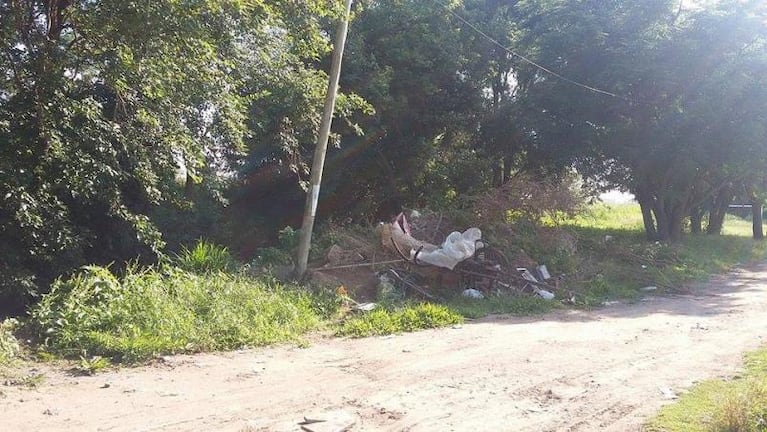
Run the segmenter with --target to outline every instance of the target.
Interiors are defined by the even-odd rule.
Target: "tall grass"
[[[181,251],[172,262],[177,266],[188,271],[197,273],[220,272],[231,272],[236,271],[239,266],[237,262],[230,253],[228,249],[203,240],[198,240],[194,247],[190,249],[183,245]]]
[[[65,356],[103,356],[125,361],[143,360],[158,354],[230,349],[299,340],[302,334],[317,327],[324,319],[323,314],[333,310],[332,302],[302,290],[285,287],[273,281],[223,273],[196,274],[171,266],[145,270],[131,269],[120,279],[105,268],[91,265],[70,279],[55,281],[51,290],[31,312],[31,322],[44,347],[54,353]]]

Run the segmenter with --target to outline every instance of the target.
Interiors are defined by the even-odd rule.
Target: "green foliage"
[[[228,272],[233,272],[237,270],[239,266],[235,259],[231,255],[226,247],[216,245],[199,239],[192,249],[182,246],[182,251],[173,259],[173,264],[186,271],[201,274],[207,273]]]
[[[278,265],[292,265],[296,256],[299,237],[299,231],[289,226],[279,231],[278,236],[278,241],[277,245],[258,249],[256,257],[252,264],[265,268]]]
[[[375,335],[385,335],[446,326],[463,323],[463,317],[445,306],[426,303],[410,304],[391,310],[381,308],[349,318],[343,322],[337,330],[339,336],[364,337]]]
[[[58,280],[31,313],[31,325],[45,349],[63,356],[100,356],[120,361],[140,361],[159,354],[229,349],[298,340],[302,334],[317,327],[323,318],[322,313],[328,313],[332,308],[326,299],[317,300],[308,292],[282,286],[275,281],[221,273],[194,274],[169,266],[141,271],[130,270],[120,279],[105,268],[89,266],[71,278]]]
[[[84,264],[118,262],[140,256],[145,263],[154,260],[168,239],[174,250],[191,236],[213,237],[225,196],[247,150],[257,153],[254,142],[269,143],[273,152],[293,142],[296,134],[279,126],[291,121],[307,131],[293,147],[301,147],[318,122],[280,110],[307,111],[316,119],[325,75],[314,67],[331,48],[323,26],[338,14],[338,5],[319,0],[297,2],[224,0],[187,3],[165,0],[129,2],[109,0],[82,2],[55,0],[48,2],[0,1],[0,174],[0,303],[17,312],[36,295],[46,291],[50,282]],[[352,95],[339,101],[339,107],[350,114],[366,104]],[[284,98],[283,88],[289,88],[296,98]]]
[[[0,366],[10,363],[14,359],[20,354],[20,345],[15,336],[15,332],[18,326],[18,322],[14,319],[7,319],[4,321],[0,322]]]
[[[509,314],[517,316],[523,316],[541,314],[555,309],[561,307],[560,303],[543,299],[537,296],[524,295],[516,296],[502,294],[489,296],[483,299],[474,299],[461,296],[457,296],[449,300],[447,304],[450,309],[467,318],[473,319],[495,314]]]
[[[745,361],[745,371],[741,376],[729,381],[708,381],[698,384],[683,396],[675,404],[663,407],[656,417],[649,421],[644,430],[651,432],[764,432],[767,428],[767,355],[767,350],[760,350],[747,355]]]

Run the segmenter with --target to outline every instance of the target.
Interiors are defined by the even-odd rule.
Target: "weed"
[[[11,379],[7,379],[4,383],[4,385],[9,386],[15,386],[27,388],[31,389],[40,387],[46,381],[46,376],[41,373],[37,374],[33,373],[32,374],[26,375],[20,378]]]
[[[409,304],[393,310],[388,310],[384,308],[379,308],[367,313],[355,316],[343,322],[337,330],[337,334],[341,336],[360,337],[375,335],[385,335],[397,333],[408,332],[424,329],[442,327],[463,322],[463,317],[445,306],[426,303]]]
[[[180,252],[173,261],[174,264],[184,270],[196,273],[225,272],[231,272],[236,270],[239,266],[226,247],[219,246],[200,239],[191,250],[183,246]]]
[[[86,375],[94,375],[104,370],[110,366],[111,362],[107,359],[103,357],[99,356],[94,356],[89,358],[81,356],[78,364],[75,369],[79,374]]]
[[[586,305],[598,304],[610,298],[637,299],[642,295],[641,288],[649,285],[659,287],[661,292],[678,290],[687,282],[705,280],[712,274],[723,272],[735,265],[764,257],[767,250],[767,243],[752,240],[750,236],[751,222],[730,216],[726,219],[724,232],[722,236],[700,235],[687,235],[680,243],[672,244],[645,241],[641,213],[637,204],[626,204],[613,206],[600,205],[592,206],[589,212],[575,217],[565,223],[562,228],[570,231],[577,238],[579,253],[573,258],[578,260],[573,271],[568,274],[567,286],[577,292],[579,302]]]
[[[18,326],[18,321],[14,319],[7,319],[7,320],[0,322],[0,366],[10,363],[13,360],[20,354],[20,345],[14,334],[14,333]]]
[[[318,327],[326,315],[334,312],[333,302],[326,297],[319,297],[306,291],[283,286],[271,279],[254,279],[246,276],[221,273],[195,274],[170,266],[140,271],[131,268],[120,280],[106,268],[91,266],[69,279],[57,281],[31,312],[31,328],[39,337],[45,350],[68,357],[81,355],[100,356],[119,361],[139,361],[161,354],[229,349],[298,340],[303,333]]]
[[[258,249],[256,257],[251,264],[268,270],[271,267],[275,266],[292,265],[297,248],[299,239],[299,231],[295,230],[292,227],[288,226],[279,231],[278,236],[278,245]]]

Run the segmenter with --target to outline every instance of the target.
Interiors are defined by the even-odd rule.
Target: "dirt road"
[[[301,430],[297,424],[305,416],[323,416],[325,409],[339,411],[355,420],[352,431],[460,431],[483,430],[516,431],[634,431],[665,402],[669,390],[680,393],[698,380],[734,374],[741,365],[741,352],[759,347],[767,327],[767,264],[761,264],[721,277],[690,295],[667,298],[650,298],[636,304],[611,306],[592,312],[563,311],[532,319],[494,318],[451,328],[385,338],[357,340],[318,340],[308,349],[281,347],[221,354],[172,357],[157,365],[110,372],[91,377],[75,377],[59,369],[42,367],[47,380],[35,390],[0,385],[0,431],[214,431]]]

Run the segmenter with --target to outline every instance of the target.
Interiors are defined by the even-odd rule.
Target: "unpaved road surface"
[[[636,304],[617,304],[592,312],[563,311],[535,318],[495,318],[451,328],[390,337],[359,340],[318,340],[308,349],[281,347],[217,354],[172,357],[155,365],[108,372],[92,377],[76,377],[56,367],[36,365],[47,379],[35,389],[0,385],[0,431],[297,431],[304,416],[323,416],[325,410],[338,411],[355,419],[352,431],[542,431],[641,430],[641,424],[668,400],[668,392],[681,393],[698,380],[733,375],[741,365],[741,353],[759,347],[767,327],[767,264],[758,264],[721,277],[689,295],[647,299]]]

